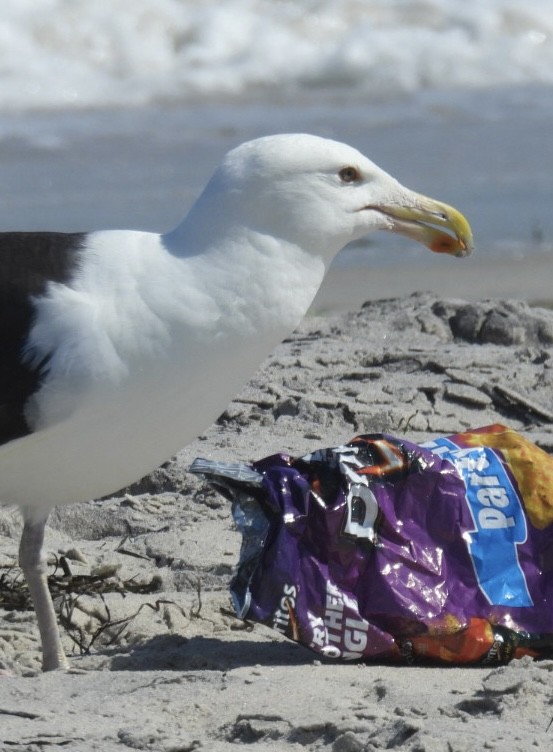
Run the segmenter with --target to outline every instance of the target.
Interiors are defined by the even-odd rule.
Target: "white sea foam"
[[[0,21],[0,107],[4,110],[129,105],[225,96],[248,97],[260,91],[283,90],[287,93],[314,89],[347,90],[384,98],[428,88],[481,87],[508,84],[553,83],[553,3],[549,0],[377,0],[157,0],[3,0]]]

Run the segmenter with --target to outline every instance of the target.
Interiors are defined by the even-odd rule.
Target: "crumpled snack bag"
[[[369,659],[484,664],[500,663],[522,655],[552,656],[553,648],[553,458],[513,430],[498,424],[418,445],[384,434],[358,436],[345,445],[323,449],[297,459],[281,453],[247,465],[196,460],[191,470],[202,474],[232,501],[234,517],[242,538],[240,561],[230,589],[239,617],[266,624],[328,658],[347,660]]]

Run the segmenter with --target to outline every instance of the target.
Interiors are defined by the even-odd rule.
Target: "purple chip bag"
[[[552,655],[553,642],[553,458],[515,432],[502,426],[492,426],[419,445],[382,434],[359,436],[346,445],[318,451],[297,459],[281,453],[247,465],[195,461],[192,470],[201,473],[233,501],[233,514],[242,538],[241,560],[230,588],[238,616],[266,624],[326,657],[345,660],[370,659],[434,660],[461,663],[500,663],[519,655]]]

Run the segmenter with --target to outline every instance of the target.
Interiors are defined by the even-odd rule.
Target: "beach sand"
[[[506,423],[552,452],[553,313],[518,302],[461,302],[468,282],[475,298],[490,291],[511,294],[512,271],[486,289],[480,274],[471,276],[455,263],[431,276],[440,291],[374,301],[359,309],[363,296],[377,298],[379,288],[400,296],[420,280],[365,279],[356,270],[348,287],[331,275],[316,304],[320,310],[351,308],[321,316],[310,314],[290,339],[279,346],[212,428],[165,466],[118,497],[57,509],[51,516],[46,546],[55,576],[56,602],[62,613],[64,645],[70,657],[71,671],[40,674],[39,643],[33,615],[30,609],[2,608],[0,628],[0,750],[150,750],[172,752],[201,749],[217,752],[246,745],[248,749],[347,752],[388,749],[422,752],[472,752],[477,749],[525,751],[551,748],[553,740],[551,692],[553,661],[516,660],[505,667],[472,668],[333,663],[325,661],[266,627],[244,623],[234,616],[227,589],[241,546],[226,500],[185,470],[196,456],[247,461],[283,451],[296,455],[347,441],[358,433],[384,431],[416,441],[497,422]],[[21,523],[16,509],[0,510],[0,576],[20,594],[16,556]],[[548,296],[547,283],[532,276],[527,281],[531,300]],[[462,339],[454,339],[449,319],[466,315]],[[69,581],[55,563],[62,555],[74,579]],[[501,325],[481,328],[494,310]],[[515,398],[505,400],[502,385],[516,392]]]
[[[549,247],[529,253],[519,258],[513,257],[489,256],[485,247],[461,263],[449,257],[427,256],[424,263],[400,265],[349,268],[345,265],[332,267],[321,287],[312,307],[314,313],[351,310],[356,310],[367,300],[376,300],[383,297],[383,291],[390,297],[401,297],[421,290],[430,291],[445,297],[458,297],[473,301],[491,298],[524,300],[534,305],[544,305],[548,307],[553,303],[553,248]]]

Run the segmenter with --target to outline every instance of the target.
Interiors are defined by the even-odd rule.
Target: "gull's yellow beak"
[[[465,217],[456,209],[446,204],[413,192],[409,192],[409,205],[392,204],[385,206],[372,207],[384,214],[391,220],[390,225],[387,229],[407,236],[425,245],[434,252],[462,256],[468,256],[473,251],[473,240],[471,228]]]

